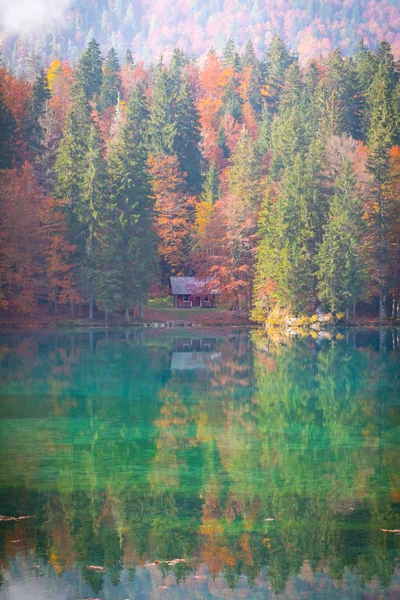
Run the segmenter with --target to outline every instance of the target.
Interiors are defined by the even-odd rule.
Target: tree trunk
[[[349,309],[350,308],[346,307],[345,314],[345,320],[346,326],[348,326],[349,316]]]
[[[129,321],[130,316],[129,313],[129,307],[126,307],[125,310],[125,320]]]
[[[379,323],[381,327],[385,318],[385,305],[386,299],[384,293],[382,289],[380,289],[379,294]]]
[[[108,312],[106,309],[105,314],[105,326],[108,327]]]
[[[144,305],[142,299],[140,302],[140,319],[143,320],[144,318]]]
[[[90,295],[89,304],[89,319],[92,320],[93,320],[93,313],[94,303],[93,294]]]
[[[78,307],[78,316],[81,317],[82,315],[82,306],[81,302],[79,302]]]
[[[75,316],[75,311],[74,302],[71,302],[70,307],[70,316],[73,317]]]

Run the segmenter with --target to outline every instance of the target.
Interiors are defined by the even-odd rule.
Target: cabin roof
[[[208,279],[204,279],[202,280],[195,277],[170,277],[170,281],[171,285],[172,295],[191,295],[197,293],[199,294],[204,293],[218,294],[218,291],[214,289],[212,290],[207,290],[207,284],[212,280]]]

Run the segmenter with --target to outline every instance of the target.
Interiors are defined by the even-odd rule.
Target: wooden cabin
[[[208,280],[201,280],[194,277],[170,277],[171,288],[171,292],[174,297],[174,306],[177,308],[212,308],[216,307],[216,299],[219,291],[210,288]]]

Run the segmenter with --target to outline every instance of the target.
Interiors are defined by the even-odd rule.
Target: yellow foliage
[[[210,204],[209,202],[203,201],[204,202],[199,202],[196,208],[196,228],[198,237],[201,239],[205,236],[205,234],[207,227],[210,222],[215,209],[214,205]]]
[[[51,91],[53,88],[54,79],[55,75],[61,68],[61,63],[59,60],[55,59],[50,65],[48,69],[47,74],[48,84]]]

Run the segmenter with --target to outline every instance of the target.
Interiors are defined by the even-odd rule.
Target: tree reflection
[[[277,345],[258,334],[234,333],[198,343],[192,334],[188,343],[166,335],[125,336],[124,332],[106,335],[9,338],[1,363],[2,386],[1,441],[4,467],[1,478],[2,514],[36,514],[35,523],[2,524],[0,543],[3,569],[20,555],[44,565],[55,579],[70,571],[98,596],[106,586],[159,585],[172,581],[200,585],[199,570],[212,582],[223,574],[227,585],[234,589],[244,575],[250,587],[270,583],[275,593],[281,592],[290,578],[324,576],[344,581],[350,571],[358,577],[351,585],[363,586],[377,578],[385,588],[392,582],[398,555],[400,536],[381,531],[398,527],[399,489],[397,444],[399,423],[398,353],[379,353],[374,340],[335,339],[321,342],[310,339]],[[194,354],[190,360],[172,359],[180,351]]]

